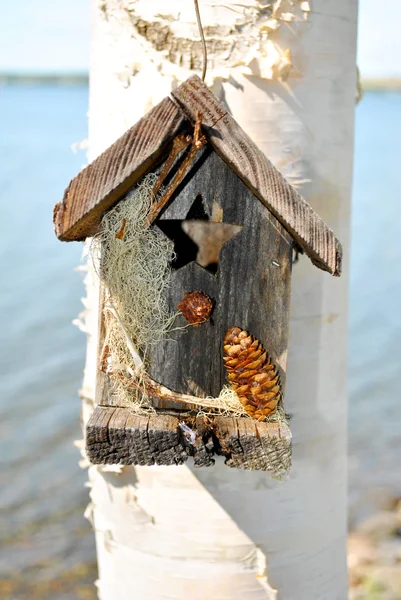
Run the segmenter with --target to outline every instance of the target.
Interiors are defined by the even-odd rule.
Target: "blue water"
[[[366,93],[356,112],[355,160],[352,227],[349,345],[349,449],[350,503],[352,508],[363,503],[371,489],[378,486],[391,488],[401,496],[401,474],[399,466],[399,456],[401,449],[401,145],[401,93],[394,92]]]
[[[78,467],[79,454],[72,441],[81,437],[79,421],[80,403],[77,394],[81,381],[85,347],[85,337],[70,323],[82,309],[80,298],[83,294],[82,278],[74,269],[80,262],[81,244],[60,244],[53,234],[52,211],[54,203],[62,198],[65,186],[85,162],[84,152],[71,152],[71,145],[86,137],[88,92],[85,87],[39,87],[16,86],[0,88],[0,170],[1,218],[0,259],[2,279],[0,302],[1,328],[1,351],[0,441],[2,525],[0,539],[4,548],[0,560],[0,578],[15,581],[0,589],[1,598],[92,598],[89,588],[78,594],[76,590],[96,577],[93,565],[95,559],[93,535],[82,514],[88,498],[85,472]],[[357,110],[351,265],[349,379],[350,401],[350,511],[362,506],[372,487],[384,486],[401,495],[398,461],[401,444],[401,313],[401,95],[397,93],[367,93]]]
[[[46,583],[83,564],[94,561],[94,544],[89,525],[81,515],[89,494],[84,485],[87,476],[78,466],[79,454],[72,441],[81,437],[79,422],[80,404],[77,394],[81,382],[85,348],[85,338],[71,322],[83,308],[80,299],[83,294],[82,277],[73,269],[80,263],[81,244],[60,244],[53,234],[52,213],[54,203],[62,198],[64,187],[85,161],[84,153],[73,154],[70,145],[86,137],[87,88],[27,87],[0,87],[0,179],[1,215],[0,260],[2,282],[0,300],[1,330],[0,363],[0,444],[2,525],[1,532],[0,579],[9,577],[13,582],[10,588],[0,583],[0,597],[13,599],[36,598],[45,598],[77,598],[76,589],[72,595],[62,594],[62,585],[54,595],[45,596]]]

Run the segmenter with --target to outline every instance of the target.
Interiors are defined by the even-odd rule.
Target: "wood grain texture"
[[[166,98],[148,113],[96,159],[78,174],[70,183],[66,190],[63,201],[55,205],[54,214],[55,233],[61,241],[78,241],[93,235],[97,232],[103,214],[125,195],[130,188],[152,167],[165,152],[169,144],[186,123],[186,119],[170,99]]]
[[[197,76],[193,76],[171,93],[174,99],[188,118],[194,123],[199,110],[202,114],[202,121],[205,134],[215,150],[284,226],[316,266],[336,276],[341,275],[342,248],[332,231],[257,147],[218,100]]]
[[[216,201],[223,210],[223,222],[242,226],[242,230],[222,247],[216,275],[211,273],[194,262],[172,272],[171,280],[167,292],[167,301],[171,311],[175,310],[186,291],[198,290],[207,294],[214,302],[214,309],[210,320],[197,327],[187,327],[187,322],[182,315],[178,317],[175,324],[177,329],[149,350],[150,377],[175,391],[200,396],[218,396],[227,379],[223,361],[223,339],[229,327],[236,326],[245,329],[262,343],[279,372],[281,386],[284,392],[286,372],[292,257],[292,238],[280,223],[254,196],[251,192],[215,152],[206,150],[190,175],[189,179],[155,224],[164,220],[184,219],[196,198],[201,195],[206,213],[211,214]]]
[[[288,426],[282,423],[261,423],[245,418],[237,419],[222,417],[207,420],[201,416],[191,420],[183,427],[185,419],[165,414],[139,416],[132,413],[129,409],[97,406],[89,421],[86,430],[86,450],[90,461],[95,464],[152,465],[175,465],[184,463],[189,457],[193,457],[195,466],[213,466],[215,455],[223,455],[227,466],[241,469],[271,471],[277,474],[288,470],[291,465],[291,435]]]

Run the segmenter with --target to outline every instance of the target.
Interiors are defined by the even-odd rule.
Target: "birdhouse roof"
[[[266,207],[281,223],[317,267],[337,276],[341,274],[342,248],[333,232],[296,190],[286,180],[235,121],[226,108],[197,76],[192,76],[172,93],[173,100],[166,98],[149,112],[111,146],[76,176],[67,187],[63,200],[54,207],[54,219],[56,235],[62,241],[79,241],[97,233],[103,214],[118,202],[139,179],[157,165],[168,152],[174,138],[194,124],[200,112],[202,123],[202,129],[208,141],[217,153]]]

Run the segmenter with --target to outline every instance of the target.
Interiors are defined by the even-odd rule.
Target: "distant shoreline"
[[[401,78],[374,78],[370,79],[362,79],[361,83],[364,90],[369,91],[397,91],[401,90]]]
[[[81,86],[89,85],[89,73],[70,73],[56,74],[0,73],[0,85],[63,85],[70,86],[74,85]],[[364,91],[401,91],[401,78],[368,78],[362,80],[362,87]]]
[[[35,85],[39,86],[44,85],[63,85],[70,86],[74,85],[79,86],[84,86],[89,84],[89,75],[85,73],[46,74],[39,74],[1,73],[0,71],[0,85]]]

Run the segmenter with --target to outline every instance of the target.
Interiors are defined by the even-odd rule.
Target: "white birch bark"
[[[344,247],[345,265],[342,279],[335,279],[315,268],[303,256],[293,269],[293,292],[286,400],[294,439],[292,474],[286,483],[275,482],[265,473],[230,470],[218,460],[215,467],[195,470],[189,467],[90,468],[91,512],[96,533],[99,568],[99,597],[103,600],[154,600],[164,598],[179,600],[257,600],[277,598],[284,600],[333,600],[347,597],[346,550],[346,349],[349,219],[352,168],[357,0],[315,0],[309,2],[283,0],[273,4],[260,0],[199,1],[211,54],[207,81],[226,103],[239,123],[336,232]],[[192,0],[93,1],[92,54],[89,113],[91,158],[95,157],[188,75],[190,65],[202,68]],[[94,282],[89,283],[88,316],[89,344],[84,390],[85,398],[93,399],[96,338],[96,291]]]

